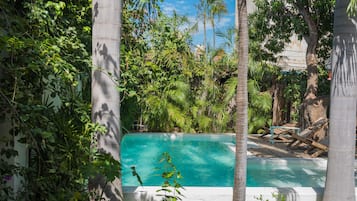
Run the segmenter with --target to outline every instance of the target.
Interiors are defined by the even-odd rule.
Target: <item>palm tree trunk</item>
[[[208,55],[208,51],[207,36],[207,30],[206,26],[207,20],[207,16],[206,12],[208,11],[205,10],[203,22],[204,30],[204,39],[205,55],[206,59]],[[205,6],[207,6],[206,4]]]
[[[238,30],[238,48],[237,46],[238,54],[238,74],[237,97],[236,95],[237,103],[237,112],[236,135],[236,152],[235,161],[234,182],[233,197],[233,201],[244,201],[246,196],[246,184],[247,150],[248,117],[248,98],[247,87],[248,65],[248,45],[249,41],[248,34],[248,26],[247,13],[246,0],[236,0],[236,15],[238,15],[238,27],[236,23]]]
[[[121,19],[122,1],[118,0],[93,0],[92,5],[93,24],[92,37],[92,61],[93,65],[92,76],[92,121],[106,127],[106,133],[102,134],[98,133],[93,140],[92,146],[101,152],[110,154],[115,160],[120,161],[120,142],[121,138],[120,125],[120,96],[117,87],[119,82],[120,72],[120,47],[121,25]],[[105,175],[97,175],[95,178],[90,180],[89,189],[97,195],[102,195],[102,199],[115,201],[123,199],[122,192],[122,187],[121,180],[119,176],[112,182],[106,181]]]
[[[333,75],[331,83],[331,98],[330,111],[329,142],[328,163],[325,189],[323,197],[323,201],[355,201],[355,196],[354,166],[355,156],[356,109],[357,99],[357,53],[356,44],[357,34],[356,17],[347,17],[346,10],[349,0],[337,0],[336,3],[334,18],[334,33],[332,61]]]
[[[227,11],[226,4],[225,6],[224,0],[207,0],[208,6],[208,10],[211,26],[212,24],[212,30],[213,38],[212,36],[213,42],[213,50],[215,50],[216,46],[216,35],[215,18],[217,15],[218,19],[219,22],[221,14],[226,13]]]
[[[212,37],[213,41],[213,50],[215,50],[216,40],[216,32],[215,27],[214,16],[211,22],[212,26],[212,30],[213,38]]]

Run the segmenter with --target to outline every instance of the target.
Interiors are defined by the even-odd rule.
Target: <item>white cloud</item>
[[[171,15],[173,12],[174,10],[175,12],[176,8],[173,4],[167,3],[163,3],[161,7],[164,14],[167,15]]]
[[[165,15],[169,15],[170,16],[175,11],[180,15],[187,15],[191,14],[196,11],[195,10],[194,4],[192,2],[188,2],[184,0],[178,0],[180,1],[175,1],[175,3],[169,2],[163,2],[161,5],[162,10]]]
[[[229,27],[234,26],[234,21],[232,21],[232,17],[231,19],[228,15],[228,17],[220,17],[222,18],[218,21],[215,21],[215,30],[222,29]],[[204,29],[204,25],[202,20],[201,20],[198,25],[198,33],[196,34],[203,34]],[[206,30],[207,32],[212,31],[213,28],[209,21],[206,25]],[[195,18],[194,20],[196,20]]]
[[[185,4],[185,1],[183,0],[177,0],[176,3],[179,4]]]

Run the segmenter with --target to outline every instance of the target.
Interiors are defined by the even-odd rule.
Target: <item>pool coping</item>
[[[286,195],[286,201],[321,201],[323,193],[324,188],[302,187],[281,188],[271,187],[246,187],[246,201],[253,201],[266,200],[273,201],[277,199],[272,195]],[[182,198],[182,201],[232,201],[233,189],[232,187],[185,187],[185,190],[182,191],[185,197]],[[124,197],[124,201],[161,201],[163,196],[158,196],[156,191],[162,187],[156,186],[146,186],[144,187],[123,187]],[[355,188],[355,189],[357,193],[357,188]],[[260,195],[262,199],[259,199]]]

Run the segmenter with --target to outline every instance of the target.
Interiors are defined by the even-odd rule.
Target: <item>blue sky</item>
[[[190,21],[195,22],[197,17],[197,11],[195,5],[198,5],[199,0],[164,0],[161,7],[162,10],[165,14],[170,15],[172,14],[174,10],[180,15],[184,15],[188,17]],[[226,5],[228,10],[227,14],[222,15],[219,22],[216,21],[216,30],[220,30],[222,31],[230,27],[234,27],[234,10],[235,0],[225,0]],[[203,24],[201,21],[199,24],[199,32],[192,34],[193,40],[193,44],[195,45],[199,44],[203,44],[204,39],[203,34]],[[207,24],[207,39],[210,44],[212,44],[212,28],[210,24]],[[219,37],[216,37],[216,47],[219,47],[222,41]]]

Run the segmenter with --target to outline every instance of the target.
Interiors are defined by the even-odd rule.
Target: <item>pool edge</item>
[[[321,201],[324,188],[302,187],[291,187],[287,188],[269,187],[246,187],[246,201],[253,201],[262,200],[258,198],[261,196],[263,200],[276,200],[273,195],[286,195],[286,201]],[[185,187],[185,190],[181,191],[186,196],[181,200],[186,201],[231,201],[232,199],[233,187]],[[125,201],[161,201],[162,197],[158,196],[156,191],[162,187],[158,186],[132,187],[125,186],[124,188],[123,186],[124,198]],[[357,188],[355,188],[355,189],[357,193]]]

